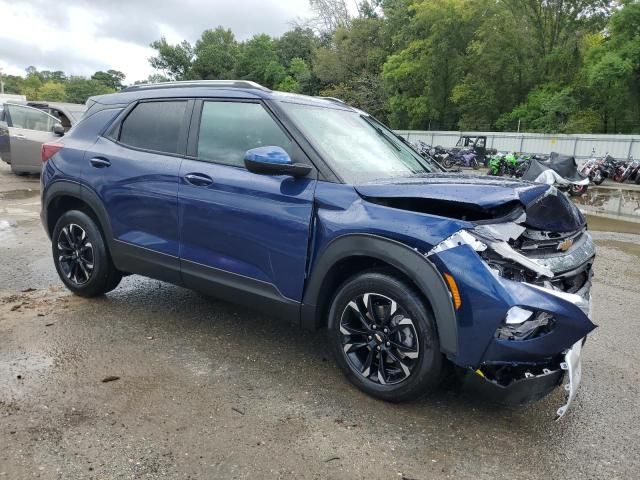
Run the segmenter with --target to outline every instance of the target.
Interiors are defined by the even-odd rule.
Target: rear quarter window
[[[144,102],[137,105],[125,118],[120,129],[119,142],[131,147],[160,152],[174,154],[178,153],[179,139],[183,124],[187,105],[187,101],[160,101],[156,102]]]

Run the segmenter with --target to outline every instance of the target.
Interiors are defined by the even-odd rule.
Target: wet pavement
[[[603,215],[610,215],[624,220],[640,222],[640,190],[632,190],[621,188],[612,188],[594,187],[588,189],[584,195],[573,199],[575,203],[579,205],[582,210],[588,213]],[[640,232],[640,223],[638,226]]]
[[[393,479],[636,478],[640,467],[640,324],[638,314],[640,310],[640,230],[638,224],[594,217],[590,226],[599,249],[593,293],[595,322],[600,326],[586,341],[583,363],[583,384],[568,414],[557,424],[552,418],[562,399],[560,391],[529,407],[510,409],[488,404],[471,393],[448,384],[430,398],[407,404],[393,405],[371,399],[350,386],[331,360],[323,332],[309,333],[248,309],[217,301],[182,288],[136,276],[126,277],[119,288],[103,298],[89,300],[69,295],[57,279],[50,255],[50,245],[38,219],[38,179],[13,177],[2,164],[0,174],[0,479],[300,478],[321,479],[372,478]]]

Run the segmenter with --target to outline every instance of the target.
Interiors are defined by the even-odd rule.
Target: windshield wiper
[[[395,149],[400,152],[402,151],[400,147],[396,144],[394,140],[390,137],[380,128],[372,121],[364,115],[360,115],[363,120],[367,123],[383,138]]]

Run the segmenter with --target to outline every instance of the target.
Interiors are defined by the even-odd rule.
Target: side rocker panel
[[[364,256],[376,258],[389,264],[401,271],[415,282],[432,307],[437,325],[441,349],[446,354],[453,355],[457,354],[457,322],[449,291],[436,267],[422,255],[401,243],[374,235],[360,234],[350,234],[339,237],[331,242],[320,256],[313,269],[304,294],[301,316],[301,325],[308,329],[320,328],[324,320],[318,316],[318,304],[324,279],[333,266],[341,260],[351,257]]]

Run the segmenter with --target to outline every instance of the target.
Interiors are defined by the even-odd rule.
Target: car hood
[[[354,186],[358,193],[367,200],[392,207],[469,221],[484,222],[494,220],[512,220],[526,213],[525,224],[532,228],[549,231],[566,232],[583,228],[586,223],[585,218],[573,203],[562,193],[552,186],[500,177],[463,175],[442,173],[410,177],[400,177],[374,181],[366,184]]]

